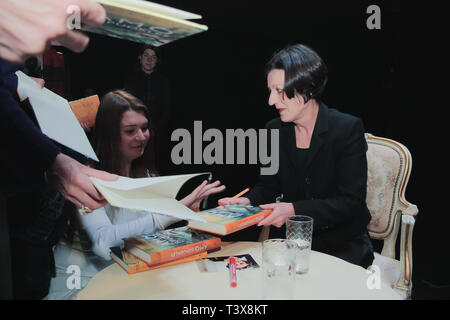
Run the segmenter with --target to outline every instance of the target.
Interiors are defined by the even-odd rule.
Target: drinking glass
[[[310,254],[312,241],[313,227],[313,218],[308,216],[302,215],[296,215],[288,218],[286,222],[286,239],[288,239],[296,242],[297,247],[296,250],[296,257],[295,261],[296,267],[296,274],[304,274],[309,271],[310,259]]]
[[[262,249],[263,299],[293,299],[295,287],[295,251],[297,246],[296,242],[285,239],[270,239],[263,242]]]

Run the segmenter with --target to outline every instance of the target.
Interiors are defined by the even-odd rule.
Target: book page
[[[166,176],[143,178],[134,178],[120,177],[115,181],[106,181],[91,177],[90,178],[98,190],[108,201],[112,206],[137,210],[145,210],[151,212],[172,216],[184,220],[194,220],[202,222],[206,222],[203,218],[177,200],[175,198],[178,192],[185,182],[194,177],[210,173],[199,173],[193,174]]]
[[[201,19],[203,16],[196,14],[164,5],[148,1],[140,0],[98,0],[96,1],[102,4],[113,5],[119,7],[125,7],[129,9],[133,8],[138,9],[142,11],[152,12],[178,19],[188,20],[195,19]]]
[[[21,99],[29,99],[31,105],[41,130],[45,135],[61,144],[74,150],[96,161],[99,161],[84,131],[73,112],[67,100],[59,96],[46,88],[41,88],[30,78],[21,71],[17,71],[16,74],[18,77],[18,92]]]

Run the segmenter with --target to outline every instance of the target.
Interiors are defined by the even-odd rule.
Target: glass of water
[[[288,239],[296,242],[297,247],[296,250],[296,257],[295,261],[296,267],[296,274],[304,274],[308,272],[310,263],[310,254],[312,241],[313,227],[313,218],[308,216],[302,215],[296,215],[288,218],[286,222],[286,239]]]
[[[285,239],[270,239],[263,242],[262,249],[263,299],[279,299],[286,300],[294,298],[295,282],[295,253],[297,245],[295,242]]]

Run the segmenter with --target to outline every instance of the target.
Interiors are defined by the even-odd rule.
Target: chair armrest
[[[418,213],[418,209],[416,205],[408,203],[408,206],[404,209],[402,213],[405,215],[411,216],[413,217],[417,215]]]
[[[412,215],[404,214],[401,220],[401,232],[400,255],[400,276],[395,285],[394,288],[405,292],[407,298],[409,298],[411,294],[412,282],[412,272],[413,268],[412,251],[412,237],[415,220]],[[418,208],[413,205],[416,209]]]

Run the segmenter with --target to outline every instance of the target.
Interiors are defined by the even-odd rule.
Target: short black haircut
[[[294,97],[296,92],[303,97],[305,103],[311,99],[319,99],[323,92],[328,80],[328,71],[326,65],[318,54],[308,46],[299,44],[290,45],[276,52],[266,65],[266,76],[272,69],[281,69],[285,71],[285,78],[284,91],[286,95],[290,99]]]

